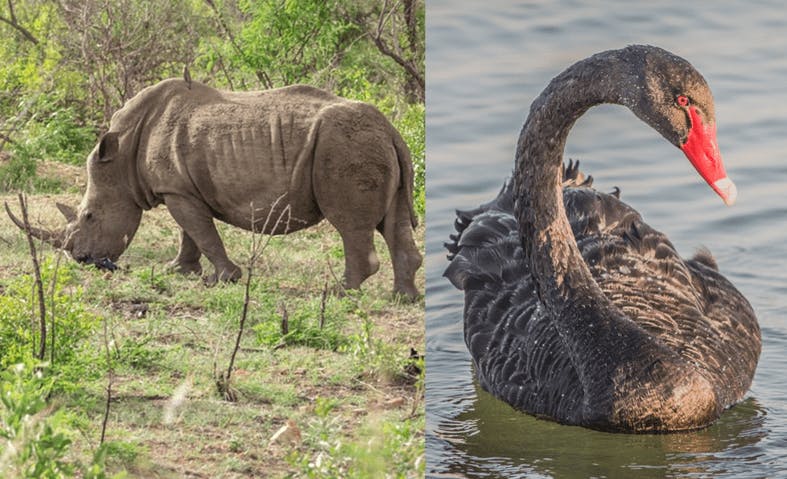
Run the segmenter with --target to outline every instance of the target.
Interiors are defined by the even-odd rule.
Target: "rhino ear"
[[[73,207],[57,202],[56,201],[56,206],[60,212],[64,215],[68,223],[71,223],[77,220],[77,215],[76,211]]]
[[[107,162],[112,160],[117,153],[119,148],[118,143],[118,132],[108,132],[102,136],[99,144],[98,159],[101,162]]]

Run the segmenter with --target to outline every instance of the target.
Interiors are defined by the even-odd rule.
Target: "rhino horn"
[[[56,206],[60,212],[64,215],[68,223],[76,222],[77,217],[76,210],[72,207],[62,203],[56,202]]]
[[[24,223],[13,214],[7,202],[5,202],[5,208],[8,215],[12,222],[18,227],[24,231],[29,231],[31,235],[41,240],[50,244],[56,248],[61,248],[63,243],[62,239],[63,231],[53,232],[31,226],[26,227]]]

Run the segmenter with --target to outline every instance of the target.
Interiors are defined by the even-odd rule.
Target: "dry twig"
[[[26,38],[29,41],[36,45],[39,43],[39,40],[28,30],[19,24],[15,14],[13,2],[10,0],[8,0],[9,18],[4,17],[0,15],[0,21],[4,22],[16,30]]]
[[[40,338],[38,351],[36,356],[39,360],[43,360],[45,355],[46,339],[47,332],[46,325],[46,308],[44,300],[44,293],[40,267],[29,221],[26,199],[22,193],[19,193],[18,197],[24,224],[35,275],[35,288],[37,292],[39,307],[39,330]]]
[[[251,223],[252,239],[251,250],[248,265],[248,272],[245,285],[244,301],[237,335],[226,372],[220,377],[215,378],[219,393],[227,400],[233,402],[237,400],[237,396],[231,385],[231,377],[237,353],[240,348],[241,339],[243,335],[248,314],[250,298],[250,287],[256,261],[261,257],[272,237],[269,235],[264,241],[259,238],[255,218],[255,210],[253,202],[250,206],[251,210]],[[271,206],[259,234],[277,231],[280,225],[284,223],[284,233],[288,231],[291,218],[291,210],[289,205],[285,206],[279,214],[270,230],[268,226],[279,204],[285,197],[286,193],[278,197]]]
[[[112,366],[108,333],[107,318],[105,318],[103,324],[103,336],[107,362],[108,374],[108,380],[106,390],[106,398],[105,409],[103,418],[101,431],[100,444],[104,443],[110,410],[110,405],[112,398],[112,387],[114,376],[114,371]]]
[[[326,276],[322,292],[320,309],[319,322],[319,328],[320,330],[324,329],[325,319],[326,302],[328,290],[328,280]]]

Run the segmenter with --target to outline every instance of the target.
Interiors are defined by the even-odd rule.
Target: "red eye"
[[[688,106],[689,104],[689,99],[684,95],[679,95],[676,100],[678,105],[684,107]]]

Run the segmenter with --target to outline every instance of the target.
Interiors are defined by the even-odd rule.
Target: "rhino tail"
[[[414,211],[413,198],[413,191],[414,171],[412,163],[410,151],[407,145],[399,133],[394,127],[393,130],[393,144],[396,152],[401,174],[400,184],[405,193],[412,227],[415,228],[418,226],[418,218]]]

